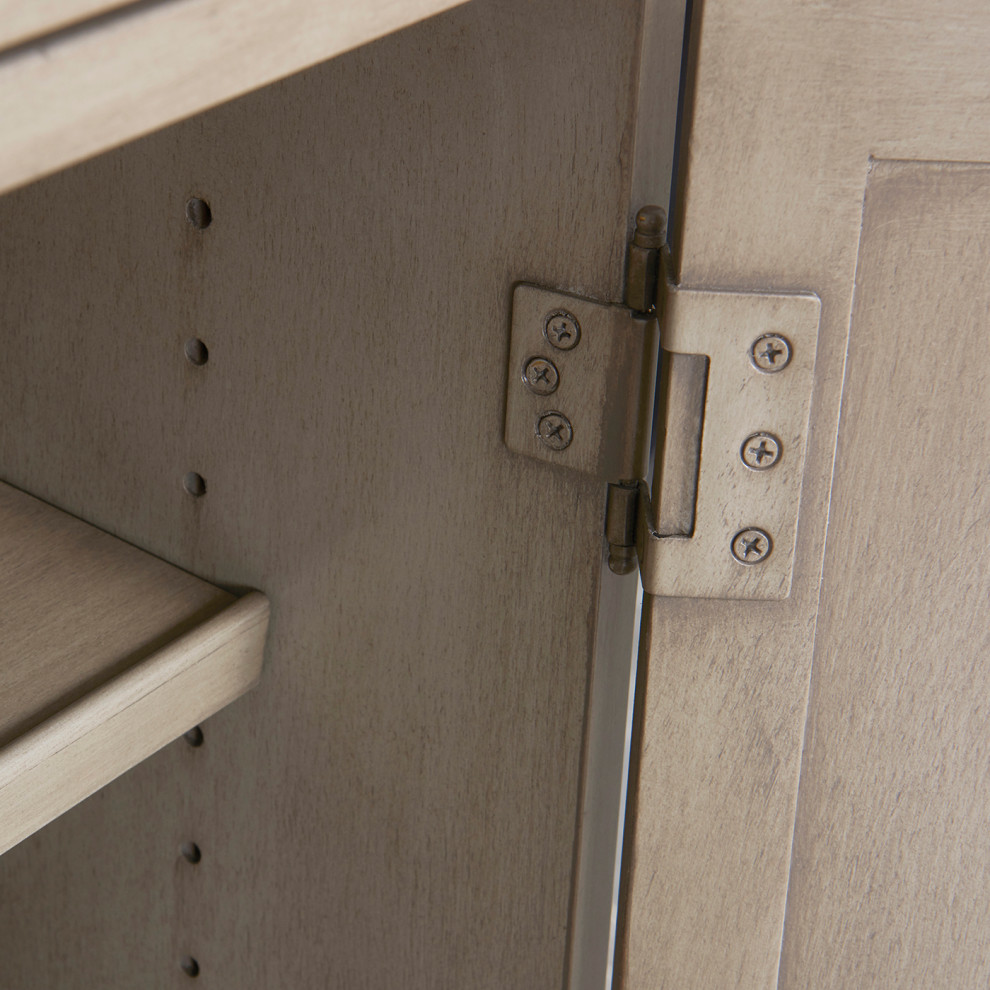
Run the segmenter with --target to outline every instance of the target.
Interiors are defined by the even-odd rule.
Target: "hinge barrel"
[[[625,305],[636,313],[648,313],[653,311],[656,305],[661,275],[661,252],[666,242],[666,214],[659,206],[646,206],[637,211],[636,228],[628,248],[625,291]]]
[[[637,539],[639,484],[635,482],[622,482],[608,484],[606,509],[605,534],[609,549],[608,566],[614,573],[622,575],[632,572],[637,566]]]

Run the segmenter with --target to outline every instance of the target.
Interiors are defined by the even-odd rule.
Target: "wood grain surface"
[[[455,5],[464,0],[364,0],[360,4],[341,0],[153,0],[16,48],[0,56],[0,116],[4,130],[4,153],[0,161],[0,191],[8,190],[270,83]],[[35,14],[22,18],[37,25]],[[34,3],[18,5],[32,10]]]
[[[0,669],[3,681],[0,733],[0,853],[10,848],[251,687],[260,675],[268,613],[268,601],[256,591],[239,599],[5,484],[0,484],[0,559],[3,589],[0,598]]]
[[[867,189],[829,527],[779,987],[880,990],[984,988],[990,983],[986,922],[990,909],[987,772],[990,765],[989,671],[990,643],[990,356],[985,345],[990,298],[990,165],[877,162]]]
[[[206,723],[201,748],[177,742],[0,859],[0,938],[7,989],[182,986],[181,956],[199,960],[199,985],[229,988],[559,988],[564,981],[587,680],[594,633],[605,490],[574,475],[509,454],[502,441],[511,285],[524,279],[614,302],[620,300],[628,219],[640,3],[477,1],[0,200],[5,359],[0,370],[0,463],[7,478],[210,580],[265,589],[273,603],[269,661],[259,688]],[[189,197],[209,200],[213,224],[199,231],[184,219]],[[182,354],[192,336],[209,345],[209,363],[195,368]],[[206,478],[206,496],[192,500],[180,487],[189,470]],[[203,860],[193,867],[177,851],[184,841],[198,842]]]
[[[260,675],[269,615],[269,603],[263,594],[251,592],[80,696],[64,708],[12,739],[0,751],[0,803],[4,812],[0,828],[0,851],[5,851],[39,829],[235,699],[256,684]]]
[[[644,641],[634,813],[627,839],[625,929],[620,964],[624,988],[773,988],[777,982],[835,441],[866,182],[872,156],[911,159],[990,160],[990,118],[982,111],[990,97],[990,13],[982,1],[958,0],[935,9],[923,0],[803,3],[786,0],[706,0],[695,5],[685,117],[680,208],[674,219],[675,259],[682,284],[697,287],[817,292],[822,301],[822,321],[791,598],[786,603],[738,604],[655,598],[644,620]]]
[[[0,564],[3,590],[0,599],[0,668],[4,685],[0,701],[0,747],[231,603],[233,596],[143,552],[8,485],[0,484]]]
[[[0,0],[0,49],[7,48],[38,36],[52,32],[125,6],[133,0],[31,0],[30,4],[19,0]]]

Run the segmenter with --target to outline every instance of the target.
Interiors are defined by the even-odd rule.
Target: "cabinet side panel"
[[[179,741],[0,860],[0,950],[5,990],[181,986],[180,957],[198,960],[201,985],[256,990],[290,987],[558,989],[564,978],[587,678],[595,631],[604,489],[569,473],[510,454],[502,442],[511,286],[524,279],[614,302],[621,297],[630,174],[639,3],[480,0],[0,200],[5,358],[0,369],[0,471],[8,480],[223,586],[260,587],[273,603],[268,660],[260,687],[208,722],[198,749]],[[207,344],[209,361],[196,367],[183,354],[191,337]],[[201,498],[182,490],[189,471],[206,480]],[[198,843],[202,861],[191,865],[178,852],[183,842]]]

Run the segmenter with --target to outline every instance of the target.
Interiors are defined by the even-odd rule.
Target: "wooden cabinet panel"
[[[990,294],[990,165],[875,162],[867,188],[829,527],[785,930],[780,987],[977,990],[990,982],[985,919],[990,911],[990,851],[987,846],[990,671],[990,552],[986,538],[990,519],[990,355],[985,345]]]
[[[0,484],[0,719],[0,854],[8,849],[252,687],[259,679],[268,620],[268,600],[255,591],[239,599],[13,488]]]
[[[509,453],[502,440],[511,286],[524,279],[610,301],[620,300],[630,199],[640,2],[475,2],[9,195],[1,201],[4,358],[0,379],[0,464],[7,478],[197,574],[264,590],[273,602],[269,661],[258,689],[205,724],[202,747],[178,741],[0,859],[0,933],[5,989],[170,987],[185,980],[179,960],[196,958],[204,987],[557,988],[565,980],[588,681],[596,630],[604,493],[601,485]],[[190,198],[209,202],[211,223],[198,229],[185,218]],[[206,495],[190,499],[180,481],[191,470],[206,478]],[[194,366],[183,352],[192,337],[208,345],[208,362]],[[199,844],[203,860],[190,865],[178,851],[187,840]]]
[[[126,6],[131,0],[34,0],[30,3],[25,3],[21,0],[0,0],[0,50],[36,37],[53,32]]]
[[[463,0],[363,0],[359,4],[340,0],[291,0],[284,2],[249,0],[167,0],[155,3],[138,3],[70,31],[60,32],[0,54],[0,119],[3,123],[4,153],[0,162],[0,191],[11,189],[255,89],[451,7]],[[9,26],[11,32],[39,29],[47,11],[53,28],[61,26],[70,10],[35,9],[35,3],[16,5],[32,13]]]
[[[677,278],[687,287],[816,292],[823,303],[792,597],[780,605],[653,598],[645,611],[634,813],[626,838],[626,933],[622,961],[625,988],[738,986],[766,990],[777,985],[813,655],[840,399],[846,359],[867,178],[879,159],[990,161],[990,127],[983,109],[990,94],[990,15],[984,2],[957,0],[936,10],[923,0],[898,3],[794,3],[790,0],[707,1],[695,4],[686,80],[681,187],[674,227]],[[927,332],[935,341],[957,332],[949,302],[935,312]],[[879,383],[877,401],[908,401],[914,378]],[[975,497],[951,485],[945,495],[955,500],[950,516],[970,520]],[[863,516],[897,515],[901,508],[866,502],[866,487],[854,511]],[[849,587],[868,581],[847,559],[833,578]],[[802,985],[817,985],[818,971],[801,970]],[[805,848],[819,850],[825,838],[805,836]],[[986,625],[971,629],[970,645],[978,644]],[[927,288],[934,303],[941,289],[933,279]],[[974,385],[959,385],[975,404]],[[819,759],[835,759],[834,743]],[[814,826],[826,829],[827,809]],[[965,709],[953,715],[968,725]]]
[[[163,644],[223,609],[235,600],[230,594],[144,553],[7,485],[0,484],[0,560],[2,567],[0,666],[4,688],[0,705],[0,746],[26,731]]]

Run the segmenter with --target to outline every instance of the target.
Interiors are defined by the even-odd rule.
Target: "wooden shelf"
[[[0,48],[7,48],[97,17],[126,6],[131,0],[34,0],[30,3],[25,3],[21,0],[0,0]]]
[[[0,0],[0,14],[9,8],[16,14],[0,24],[0,117],[3,121],[4,151],[0,165],[0,192],[7,191],[311,66],[460,3],[465,0],[281,0],[173,0],[169,2],[120,4],[114,0],[75,0],[67,5],[48,1],[36,5]]]
[[[253,591],[240,599],[8,485],[0,483],[0,764],[0,852],[5,851],[252,687],[259,677],[270,609],[265,596]]]

